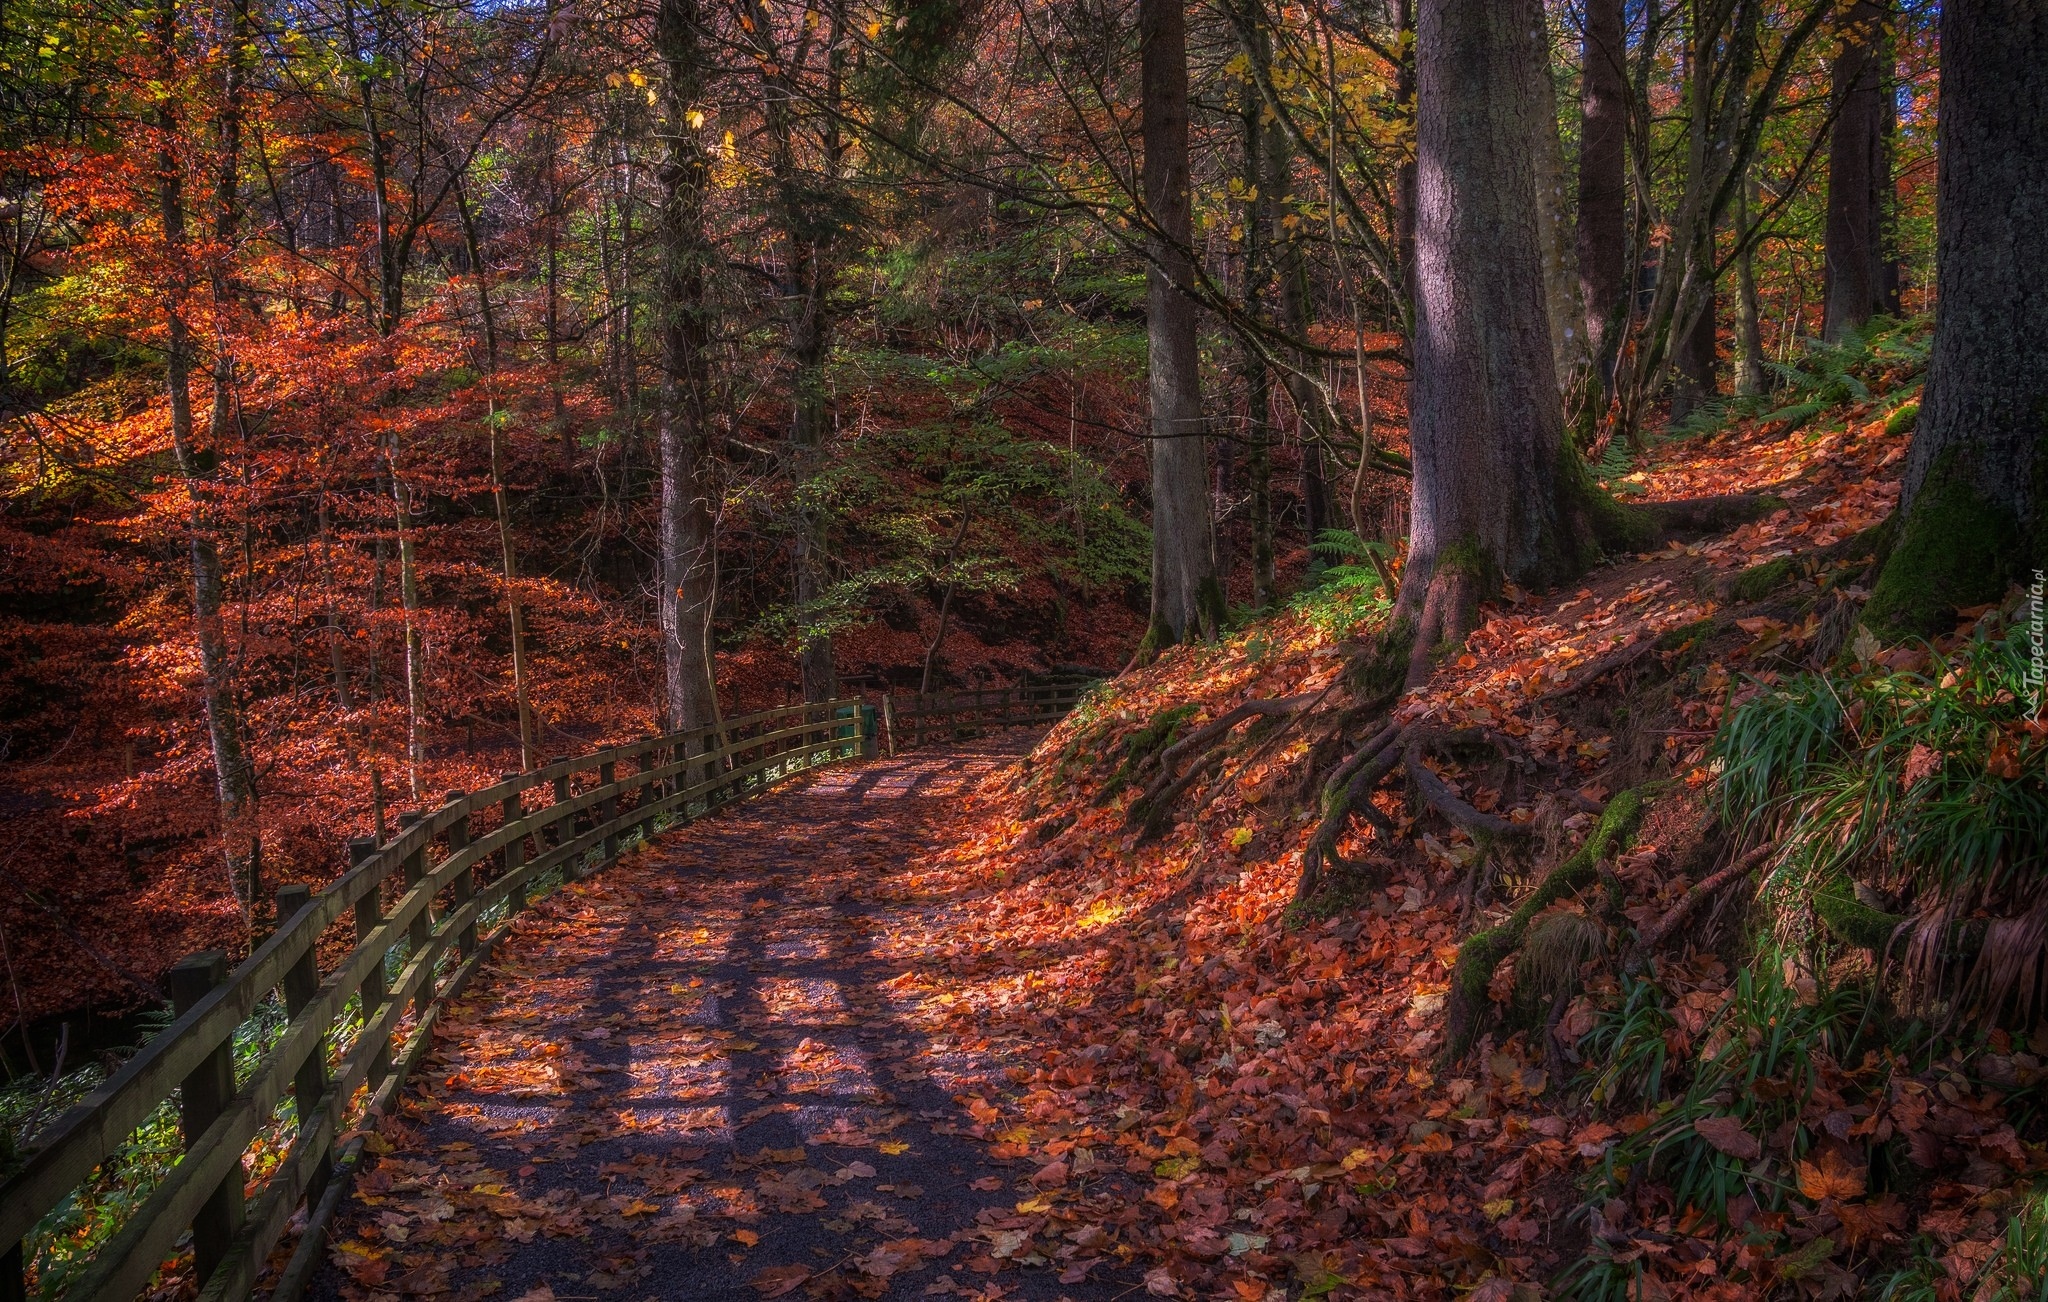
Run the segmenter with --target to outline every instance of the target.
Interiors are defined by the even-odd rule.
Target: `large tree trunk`
[[[1193,282],[1189,149],[1188,87],[1183,0],[1140,0],[1143,197],[1155,231],[1148,239],[1147,309],[1150,430],[1152,441],[1153,551],[1151,612],[1144,650],[1151,653],[1193,637],[1215,635],[1224,615],[1221,590],[1215,575],[1206,464],[1206,439],[1200,394],[1195,301],[1179,288]]]
[[[1939,304],[1928,377],[1895,524],[1897,536],[1865,617],[1881,628],[1932,633],[1946,628],[1953,609],[1999,598],[2010,581],[2035,582],[2048,563],[2048,325],[2048,9],[2034,0],[1982,0],[1944,6],[1941,17],[1936,276]]]
[[[1830,142],[1825,239],[1826,292],[1823,337],[1834,343],[1886,307],[1888,278],[1882,236],[1890,176],[1886,152],[1883,55],[1890,49],[1884,34],[1885,6],[1874,0],[1857,0],[1843,19],[1840,48],[1831,66],[1832,94],[1836,112]]]
[[[661,110],[663,151],[657,177],[659,196],[658,334],[661,356],[658,426],[661,496],[658,532],[660,573],[659,618],[663,634],[666,708],[669,726],[690,731],[715,726],[718,721],[711,622],[717,579],[712,506],[717,490],[707,439],[708,378],[705,279],[709,254],[704,233],[702,207],[708,165],[699,130],[688,119],[704,90],[704,60],[696,0],[660,0],[655,23],[655,45],[664,70]]]
[[[1410,397],[1414,472],[1410,556],[1395,614],[1395,628],[1413,624],[1416,650],[1410,681],[1427,675],[1427,650],[1469,633],[1477,601],[1505,580],[1540,588],[1570,578],[1589,560],[1573,508],[1582,480],[1562,436],[1535,213],[1534,174],[1527,157],[1536,114],[1552,111],[1539,96],[1542,18],[1539,0],[1425,0],[1418,32],[1418,149],[1420,180],[1417,244],[1415,375]]]
[[[1625,0],[1585,0],[1585,24],[1583,44],[1577,226],[1577,258],[1586,322],[1587,345],[1604,392],[1623,327],[1629,279],[1626,263],[1626,203],[1625,161],[1627,144]]]

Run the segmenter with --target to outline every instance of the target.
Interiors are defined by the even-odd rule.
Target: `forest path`
[[[679,1299],[772,1297],[799,1290],[813,1297],[1111,1298],[1133,1288],[1137,1273],[1070,1265],[1075,1250],[1030,1184],[1030,1166],[996,1160],[967,1104],[994,1090],[1004,1068],[982,1046],[930,1038],[916,1027],[906,972],[937,969],[928,944],[889,954],[897,931],[928,936],[961,901],[928,897],[908,875],[910,861],[952,834],[959,793],[1025,751],[1036,736],[1012,735],[832,770],[717,814],[538,904],[447,1018],[433,1058],[370,1147],[381,1154],[360,1176],[336,1224],[317,1298]]]

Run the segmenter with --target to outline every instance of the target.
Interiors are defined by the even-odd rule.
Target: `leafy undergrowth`
[[[1508,824],[1478,841],[1410,798],[1397,774],[1370,797],[1391,838],[1353,822],[1319,891],[1290,904],[1318,814],[1312,784],[1369,725],[1344,717],[1347,637],[1312,600],[1215,646],[1183,648],[1099,691],[1016,769],[982,784],[951,842],[917,867],[961,902],[890,939],[896,955],[923,967],[921,1014],[934,1034],[988,1036],[1017,1060],[1010,1092],[967,1100],[1008,1154],[1030,1154],[1045,1199],[1082,1209],[1107,1172],[1144,1190],[1103,1251],[1135,1259],[1156,1295],[1484,1297],[2035,1296],[2043,1257],[2043,1035],[1967,1031],[1956,1004],[1908,1000],[1872,955],[1815,923],[1810,869],[1835,818],[1748,769],[1750,805],[1732,805],[1717,772],[1748,754],[1711,748],[1721,725],[1775,695],[1815,692],[1809,664],[1851,663],[1859,699],[1897,694],[1901,674],[1948,692],[2015,610],[1982,611],[1934,646],[1877,647],[1852,621],[1870,555],[1857,545],[1895,504],[1913,386],[1882,359],[1844,403],[1669,443],[1627,481],[1654,497],[1767,490],[1784,506],[1728,535],[1603,566],[1576,592],[1504,603],[1425,690],[1400,701],[1395,721],[1447,729],[1466,746],[1425,763],[1455,798]],[[1617,854],[1516,925],[1524,941],[1482,980],[1476,1039],[1461,1056],[1445,1053],[1461,941],[1500,921],[1587,838],[1624,791],[1647,810]],[[2038,811],[2046,727],[1993,690],[1936,775],[1951,795],[1986,773],[2009,788],[1991,814]],[[1223,761],[1175,794],[1170,816],[1131,817],[1146,760],[1248,700],[1308,699],[1309,709],[1255,723]],[[1848,707],[1810,738],[1815,761],[1854,771],[1877,706]],[[1903,869],[1911,854],[1885,839],[1882,809],[1870,812],[1857,851]],[[2038,819],[2013,825],[2000,863],[2039,869]],[[1774,902],[1734,885],[1790,874],[1796,890]],[[1956,815],[1936,794],[1916,805],[1931,836]]]

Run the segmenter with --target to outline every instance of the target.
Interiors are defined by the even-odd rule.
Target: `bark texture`
[[[1692,323],[1679,334],[1674,343],[1672,360],[1676,378],[1673,392],[1672,417],[1680,419],[1718,394],[1716,373],[1718,292],[1716,286],[1708,284],[1702,287],[1703,300]],[[1706,266],[1713,251],[1707,247],[1694,259],[1694,267]]]
[[[1626,266],[1626,40],[1622,0],[1586,0],[1583,39],[1577,230],[1577,256],[1589,351],[1600,363],[1599,372],[1605,376],[1618,338],[1610,338],[1610,326],[1618,325],[1628,286]]]
[[[1885,8],[1875,0],[1856,0],[1842,21],[1841,45],[1830,70],[1836,116],[1831,129],[1825,235],[1825,284],[1824,338],[1833,343],[1887,307],[1887,260],[1882,237],[1890,177],[1887,157],[1884,58],[1889,48],[1884,32]]]
[[[1999,598],[2010,581],[2029,582],[2048,562],[2048,326],[2048,8],[2033,0],[1987,0],[1943,7],[1940,32],[1941,86],[1936,269],[1939,302],[1929,373],[1898,509],[1896,540],[1865,616],[1879,627],[1911,631],[1941,631],[1955,608]]]
[[[709,254],[703,233],[702,204],[708,164],[698,130],[689,124],[689,112],[702,94],[704,61],[696,0],[660,0],[654,38],[663,66],[663,151],[658,171],[660,239],[657,296],[661,358],[658,427],[661,491],[659,534],[661,581],[658,607],[664,645],[665,701],[671,725],[687,730],[717,724],[711,619],[717,584],[712,507],[717,492],[707,433],[708,388],[705,270]]]
[[[1556,104],[1556,91],[1547,56],[1531,64],[1530,72],[1536,80],[1530,91],[1542,108],[1534,120],[1531,158],[1536,169],[1537,215],[1549,327],[1557,387],[1562,395],[1570,393],[1589,357],[1586,332],[1586,314],[1579,271]]]
[[[1411,553],[1394,621],[1415,620],[1418,655],[1437,642],[1456,643],[1469,629],[1475,601],[1504,579],[1535,588],[1563,580],[1585,563],[1572,512],[1577,481],[1562,437],[1535,214],[1534,173],[1527,156],[1536,116],[1551,109],[1539,96],[1542,12],[1538,0],[1429,0],[1421,6],[1418,45],[1418,199],[1415,362],[1411,424],[1414,468]]]
[[[1155,230],[1150,237],[1147,285],[1148,360],[1153,479],[1153,550],[1151,616],[1146,644],[1153,651],[1194,637],[1214,635],[1223,615],[1221,593],[1215,572],[1206,467],[1206,440],[1200,393],[1195,302],[1177,286],[1192,284],[1186,24],[1182,0],[1142,0],[1139,11],[1144,199]]]

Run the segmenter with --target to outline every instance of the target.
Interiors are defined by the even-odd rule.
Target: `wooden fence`
[[[364,1119],[389,1112],[407,1076],[430,1047],[435,1022],[535,893],[613,863],[627,839],[652,835],[657,820],[687,821],[810,767],[875,749],[873,715],[851,700],[762,712],[731,720],[718,732],[669,734],[565,759],[472,793],[452,792],[436,809],[403,816],[392,840],[349,842],[350,868],[318,894],[296,885],[278,890],[276,929],[230,974],[219,951],[191,956],[168,974],[177,1018],[90,1096],[39,1133],[0,1188],[0,1302],[25,1297],[24,1239],[161,1109],[175,1106],[184,1153],[64,1290],[65,1301],[132,1302],[190,1233],[203,1302],[230,1302],[247,1297],[300,1205],[308,1207],[307,1228],[269,1296],[276,1302],[295,1299],[320,1264],[327,1226],[360,1157]],[[235,1033],[273,999],[283,1004],[283,1023],[242,1080],[236,1079]],[[244,1156],[265,1137],[276,1162],[252,1181]]]
[[[1099,680],[1087,679],[1043,685],[967,691],[909,698],[884,697],[881,710],[883,739],[891,754],[934,739],[958,739],[974,736],[996,728],[1051,724],[1064,717]]]

